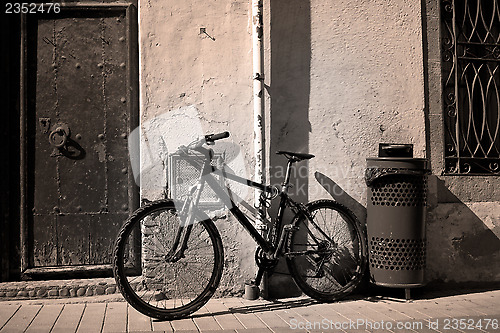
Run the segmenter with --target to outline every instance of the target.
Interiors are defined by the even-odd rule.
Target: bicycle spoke
[[[341,286],[341,284],[337,282],[334,278],[333,280],[328,276],[330,275],[324,275],[325,278],[330,279],[330,281],[334,282],[339,286]],[[308,261],[310,261],[312,266],[314,266],[317,264],[311,259],[313,258],[307,257],[306,257]],[[313,276],[312,277],[308,277],[314,279],[315,279],[319,281],[319,278],[317,278]],[[318,282],[317,283],[318,285]]]
[[[223,262],[222,245],[219,235],[210,219],[204,219],[188,228],[179,229],[179,217],[171,212],[175,209],[173,203],[168,201],[160,201],[151,204],[141,209],[144,213],[134,214],[130,221],[124,225],[125,231],[121,233],[118,243],[119,250],[115,250],[115,263],[118,267],[118,275],[117,284],[121,291],[132,306],[144,314],[162,319],[171,319],[181,317],[194,311],[203,305],[213,293],[220,280],[220,274]],[[116,254],[120,255],[122,259],[117,259]]]
[[[310,210],[308,217],[302,215],[298,224],[299,230],[293,231],[287,240],[286,256],[289,269],[297,284],[307,295],[320,300],[329,301],[347,294],[360,282],[364,271],[364,264],[366,260],[364,251],[366,247],[360,237],[360,232],[356,222],[346,208],[332,201],[321,200],[307,206]]]

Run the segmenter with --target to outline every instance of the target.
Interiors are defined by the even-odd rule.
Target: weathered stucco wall
[[[317,170],[328,176],[357,201],[365,204],[366,198],[363,177],[367,157],[377,157],[379,142],[414,144],[414,156],[424,158],[425,148],[423,71],[420,2],[402,1],[318,1],[311,2],[311,79],[309,120],[311,125],[309,151],[318,156],[309,163],[311,173]],[[316,182],[310,182],[310,199],[324,196],[324,191],[319,189]]]
[[[297,180],[294,190],[298,198],[310,200],[329,196],[314,178],[319,179],[336,199],[351,208],[364,223],[366,215],[366,187],[364,181],[365,158],[377,156],[378,142],[413,143],[415,157],[429,157],[434,176],[429,177],[429,186],[427,224],[427,258],[426,281],[463,282],[500,282],[500,177],[459,177],[441,176],[443,150],[439,21],[439,0],[429,0],[425,3],[400,1],[310,1],[271,2],[271,147],[299,150],[315,154],[316,158],[308,162],[308,169],[299,166],[298,176],[309,174],[309,178]],[[272,168],[283,161],[270,155]],[[285,279],[279,276],[275,286]],[[315,177],[316,170],[323,174]],[[286,62],[280,61],[286,55]]]
[[[246,162],[248,170],[251,170],[252,142],[253,133],[252,120],[252,77],[250,19],[251,8],[248,1],[183,1],[163,0],[149,1],[140,1],[140,60],[141,122],[152,128],[161,126],[155,118],[169,112],[181,113],[184,109],[197,113],[204,134],[225,131],[231,131],[231,141],[241,147],[240,152]],[[225,271],[219,291],[228,293],[240,291],[245,280],[250,278],[254,272],[252,257],[255,247],[234,219],[221,219],[217,223],[225,249]],[[143,175],[141,182],[142,197],[153,199],[163,196],[165,181],[165,164],[157,163],[156,169]],[[181,126],[166,126],[174,133],[174,137],[188,137],[187,143],[198,135],[188,123]],[[143,156],[147,151],[147,144],[143,142],[142,151]],[[205,28],[208,35],[200,33],[200,28]],[[157,148],[156,142],[147,142]]]
[[[271,1],[270,35],[271,71],[270,85],[271,99],[270,144],[271,178],[276,182],[281,179],[272,175],[284,162],[284,158],[273,156],[274,151],[278,149],[307,152],[317,156],[308,163],[302,162],[297,164],[297,177],[291,192],[300,200],[311,200],[330,197],[315,179],[315,171],[323,173],[322,179],[336,199],[353,209],[363,224],[365,219],[366,187],[363,177],[367,158],[378,156],[378,142],[413,143],[416,157],[425,157],[424,88],[422,42],[422,26],[419,3],[407,1],[340,1],[336,0],[284,1]],[[287,282],[287,276],[273,276],[272,286],[277,287]]]
[[[470,202],[464,203],[456,202],[454,203],[441,203],[430,207],[427,219],[428,256],[426,277],[429,282],[438,281],[447,283],[486,282],[500,282],[500,202]]]
[[[268,177],[273,184],[282,181],[285,158],[273,154],[277,149],[315,153],[316,159],[298,165],[293,196],[303,201],[329,197],[328,193],[318,184],[317,177],[330,187],[331,195],[353,209],[361,221],[365,222],[366,187],[363,178],[367,157],[376,157],[379,142],[413,143],[415,157],[429,157],[432,161],[433,174],[440,174],[440,151],[442,143],[440,92],[439,42],[436,0],[428,1],[423,23],[421,2],[386,0],[351,1],[347,0],[270,0],[265,2],[266,85]],[[229,130],[233,140],[241,149],[248,175],[253,174],[252,71],[250,22],[251,10],[249,1],[204,1],[142,0],[140,7],[141,122],[145,123],[166,112],[178,112],[182,107],[197,111],[205,133]],[[483,179],[461,181],[457,179],[441,179],[431,176],[429,192],[427,281],[498,281],[500,264],[498,187]],[[241,290],[244,281],[254,274],[253,244],[233,219],[218,221],[226,251],[226,268],[221,289],[228,292]],[[142,196],[152,199],[163,195],[165,165],[160,165],[155,175],[142,179]],[[291,284],[284,275],[276,274],[271,281],[271,290],[291,292]],[[182,126],[171,130],[179,136],[194,134]],[[199,33],[203,27],[210,36]],[[163,186],[156,186],[159,179]]]

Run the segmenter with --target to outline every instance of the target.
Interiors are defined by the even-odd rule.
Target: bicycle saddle
[[[303,153],[297,153],[285,151],[277,151],[276,154],[281,155],[283,155],[290,160],[297,161],[307,160],[312,158],[316,156],[315,155]]]

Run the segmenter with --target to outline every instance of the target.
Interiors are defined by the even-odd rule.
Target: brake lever
[[[182,153],[187,154],[189,149],[187,149],[189,148],[183,145],[182,145],[178,147],[177,151],[178,153]]]
[[[183,145],[179,146],[178,151],[186,154],[190,151],[188,150],[196,150],[201,147],[206,143],[208,145],[212,145],[216,144],[212,141],[208,141],[203,137],[204,138],[200,138],[190,143],[186,146]]]

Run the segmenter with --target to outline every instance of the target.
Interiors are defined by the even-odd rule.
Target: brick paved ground
[[[303,297],[270,302],[262,300],[250,301],[240,298],[213,299],[202,309],[188,318],[170,322],[165,322],[154,320],[139,313],[122,300],[118,294],[75,298],[25,300],[0,301],[0,332],[143,332],[160,331],[171,332],[175,331],[192,332],[217,331],[232,332],[321,332],[325,331],[360,332],[500,332],[499,324],[500,316],[500,291],[493,291],[462,293],[458,292],[454,295],[446,296],[435,294],[427,294],[422,298],[409,302],[399,299],[384,297],[372,297],[345,301],[329,304],[320,304]]]

